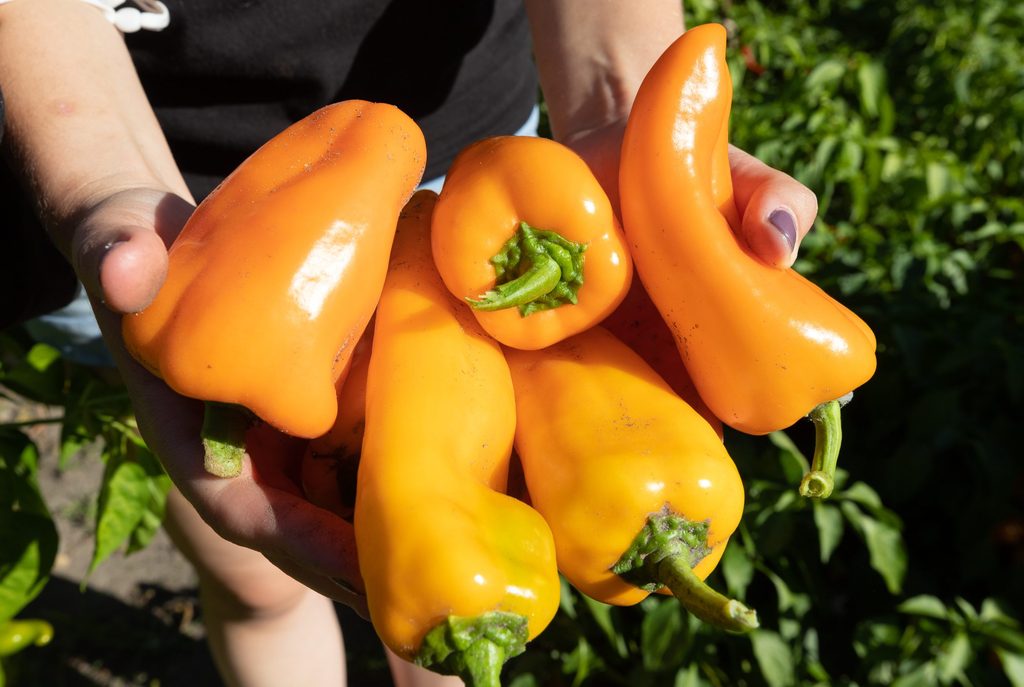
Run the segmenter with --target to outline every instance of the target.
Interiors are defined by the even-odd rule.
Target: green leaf
[[[804,86],[807,91],[812,92],[831,89],[835,88],[838,83],[842,78],[846,71],[845,65],[837,60],[826,60],[817,65],[810,73],[804,81]]]
[[[861,103],[864,113],[871,117],[876,117],[879,113],[879,106],[882,100],[886,95],[885,87],[886,75],[885,68],[880,62],[872,60],[863,63],[858,67],[857,76]]]
[[[119,441],[113,442],[107,452],[107,462],[99,498],[96,519],[96,539],[89,574],[127,541],[126,553],[130,554],[145,547],[159,528],[164,516],[167,494],[172,484],[159,462],[131,427],[123,426],[119,431]]]
[[[950,612],[942,601],[935,596],[927,595],[919,595],[911,598],[904,601],[897,606],[898,611],[909,614],[933,618],[941,620],[948,621],[950,616]]]
[[[697,663],[691,663],[690,665],[679,670],[676,674],[674,683],[674,687],[704,687],[707,683],[701,677]]]
[[[780,450],[780,463],[787,478],[794,478],[797,482],[809,469],[810,464],[808,460],[788,435],[783,431],[775,431],[768,435],[769,441]]]
[[[583,683],[594,669],[600,665],[600,659],[593,649],[584,637],[579,637],[575,649],[569,654],[563,658],[563,672],[573,675],[572,686],[577,687]]]
[[[893,525],[875,519],[859,510],[853,503],[843,502],[840,506],[847,519],[863,539],[868,549],[871,565],[882,577],[890,593],[895,594],[900,593],[907,566],[907,555],[901,534]]]
[[[949,169],[947,165],[936,161],[928,163],[926,167],[926,180],[928,196],[930,200],[935,201],[943,197],[949,189],[952,183]]]
[[[865,506],[872,512],[884,508],[881,499],[875,490],[864,482],[856,482],[834,497],[838,499],[850,500]]]
[[[1004,673],[1013,687],[1024,687],[1024,655],[1013,653],[1004,649],[996,649],[996,652],[1001,662]]]
[[[674,668],[681,663],[685,652],[687,628],[679,603],[673,599],[661,600],[654,608],[647,611],[643,619],[641,629],[641,644],[644,668],[649,671],[659,672]]]
[[[37,448],[23,433],[10,430],[0,430],[0,533],[4,535],[0,539],[0,624],[10,620],[41,591],[47,582],[55,560],[58,547],[58,535],[56,527],[47,509],[36,480]]]
[[[747,552],[738,543],[727,546],[722,558],[720,568],[730,595],[740,599],[744,598],[747,589],[753,578],[754,572],[754,564]]]
[[[892,682],[891,687],[934,687],[937,683],[937,669],[934,662],[926,662],[912,671],[901,676]]]
[[[19,361],[6,371],[2,378],[2,382],[18,393],[34,401],[50,404],[60,404],[62,400],[65,376],[59,351],[45,344],[35,344],[27,352],[23,360]]]
[[[560,610],[571,619],[576,620],[578,616],[576,608],[576,594],[568,581],[564,576],[560,576]]]
[[[604,604],[583,594],[582,598],[591,615],[613,648],[620,657],[626,657],[628,652],[623,635],[615,628],[612,612],[612,606]]]
[[[936,660],[939,680],[945,685],[961,676],[973,658],[973,653],[968,636],[961,631],[955,635],[951,641],[946,644]]]
[[[813,508],[815,523],[818,531],[821,561],[826,564],[841,540],[844,532],[842,512],[834,505],[816,501]]]
[[[752,645],[754,655],[766,681],[770,687],[790,687],[796,683],[794,669],[795,661],[789,646],[778,634],[768,630],[756,630],[749,635]]]

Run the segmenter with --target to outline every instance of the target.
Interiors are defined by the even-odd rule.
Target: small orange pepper
[[[512,374],[518,416],[515,440],[532,505],[545,517],[553,532],[560,570],[579,591],[604,603],[634,605],[653,592],[668,587],[684,606],[701,619],[731,631],[743,632],[757,627],[756,614],[737,601],[726,598],[702,582],[718,562],[743,512],[744,490],[740,476],[715,430],[668,386],[640,356],[602,327],[596,327],[545,349],[535,351],[505,350]]]
[[[436,195],[424,190],[413,197],[400,220],[388,277],[378,306],[367,382],[365,431],[357,481],[354,525],[371,620],[382,641],[400,656],[438,672],[457,673],[471,685],[498,687],[503,660],[516,654],[549,623],[558,607],[560,589],[550,528],[535,510],[505,494],[515,425],[515,402],[509,370],[498,344],[484,332],[469,311],[447,291],[434,266],[430,250],[429,222]]]
[[[226,477],[238,473],[242,459],[240,422],[227,420],[224,428],[216,425],[222,404],[242,406],[280,431],[307,439],[321,435],[329,429],[338,411],[334,384],[372,314],[383,283],[397,217],[422,175],[426,156],[423,134],[411,119],[393,106],[350,100],[322,108],[278,134],[245,161],[199,205],[170,249],[167,279],[149,308],[123,319],[124,340],[131,354],[178,393],[208,402],[207,468]]]
[[[488,138],[473,144],[459,154],[448,173],[433,220],[432,243],[435,263],[450,292],[472,304],[474,315],[487,332],[504,345],[533,350],[549,345],[599,322],[625,297],[632,277],[632,264],[623,234],[607,196],[585,162],[570,149],[554,141],[541,138],[508,136]]]
[[[643,81],[628,120],[620,165],[620,189],[623,219],[640,278],[674,335],[681,357],[703,400],[725,424],[754,435],[782,429],[810,413],[819,428],[813,467],[801,484],[801,494],[824,497],[831,493],[840,436],[838,402],[875,373],[875,338],[869,327],[857,316],[792,269],[778,270],[761,262],[729,226],[737,217],[729,176],[721,171],[727,163],[727,126],[733,91],[725,58],[726,33],[722,25],[710,24],[690,29],[665,51]]]

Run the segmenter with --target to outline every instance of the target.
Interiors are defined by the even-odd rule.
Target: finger
[[[801,241],[813,225],[818,209],[817,198],[811,190],[790,176],[765,164],[756,158],[730,145],[729,156],[737,208],[742,219],[740,232],[742,237],[756,256],[767,264],[784,269],[793,264]]]
[[[167,246],[177,234],[191,213],[192,207],[188,202],[171,193],[155,190],[134,190],[117,193],[105,200],[86,216],[75,232],[72,244],[72,262],[87,291],[99,295],[105,305],[115,312],[126,313],[138,312],[150,303],[164,280],[167,268]]]

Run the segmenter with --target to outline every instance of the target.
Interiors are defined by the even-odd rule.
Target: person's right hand
[[[257,480],[250,459],[244,459],[241,475],[227,480],[209,475],[203,468],[203,451],[200,438],[203,410],[201,402],[180,396],[128,355],[121,334],[121,318],[146,308],[163,282],[167,268],[167,248],[194,209],[188,201],[169,191],[156,188],[124,188],[76,212],[64,235],[69,242],[68,254],[91,299],[104,339],[119,369],[133,403],[140,432],[177,487],[209,525],[226,540],[259,551],[289,575],[326,596],[347,604],[365,616],[366,610],[358,568],[352,524],[310,503],[285,474],[286,465],[269,460],[259,462]]]

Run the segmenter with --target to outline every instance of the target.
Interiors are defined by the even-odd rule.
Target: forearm
[[[119,190],[141,186],[166,189],[187,197],[188,193],[137,76],[121,36],[96,9],[76,0],[19,0],[0,6],[0,83],[6,99],[7,133],[4,142],[15,166],[34,195],[44,219],[61,250],[68,251],[72,237],[65,235],[77,213]]]
[[[635,4],[611,0],[574,1],[570,0],[526,0],[542,88],[548,106],[553,133],[560,140],[624,121],[644,76],[666,47],[683,32],[683,9],[679,0],[660,0],[645,2],[641,11]]]

